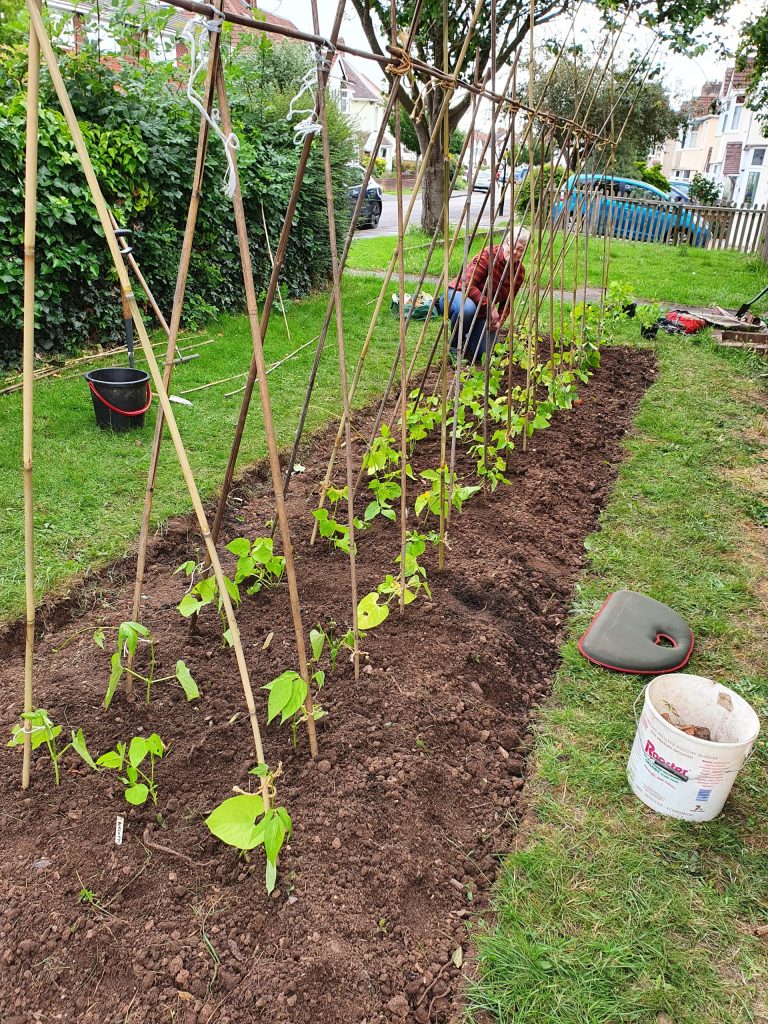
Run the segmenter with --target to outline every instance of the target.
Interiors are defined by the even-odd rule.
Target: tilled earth
[[[126,560],[46,610],[36,661],[36,699],[67,732],[82,725],[92,752],[100,753],[140,731],[157,731],[171,748],[157,768],[158,806],[131,809],[107,773],[96,776],[70,752],[64,759],[61,785],[55,790],[48,760],[37,754],[30,791],[19,791],[20,751],[1,748],[2,844],[0,926],[0,1019],[8,1024],[72,1020],[84,1024],[253,1024],[365,1024],[450,1021],[460,1009],[462,964],[471,954],[468,924],[486,902],[500,859],[513,841],[531,736],[528,718],[551,686],[584,544],[610,494],[637,403],[656,372],[648,352],[621,348],[604,350],[602,367],[583,390],[581,402],[509,458],[510,485],[470,501],[452,523],[446,571],[438,572],[434,552],[426,557],[433,601],[419,601],[368,635],[361,682],[341,658],[320,697],[329,715],[318,724],[320,757],[311,762],[303,734],[294,752],[288,727],[265,728],[266,760],[282,767],[278,797],[293,817],[294,831],[281,856],[277,890],[268,898],[263,885],[263,852],[249,865],[209,835],[202,818],[236,786],[249,788],[254,757],[234,656],[222,648],[219,620],[211,609],[194,635],[175,609],[186,584],[172,570],[201,549],[191,519],[178,520],[153,542],[144,617],[157,639],[160,676],[184,658],[201,687],[202,698],[189,705],[178,688],[158,684],[150,706],[117,695],[108,712],[101,707],[110,660],[90,639],[98,624],[116,624],[130,615],[132,564]],[[311,519],[332,433],[311,440],[289,501],[305,625],[350,621],[348,563],[343,555],[308,543]],[[238,617],[254,686],[262,685],[296,662],[286,587],[244,600]],[[263,535],[272,510],[263,468],[248,475],[233,498],[224,537]],[[381,521],[358,539],[361,595],[395,569],[399,530]],[[1,725],[7,736],[19,713],[23,673],[21,629],[6,628],[0,679]],[[438,465],[439,441],[433,438],[417,447],[416,470]],[[116,815],[125,815],[125,842],[114,845]],[[468,478],[472,463],[461,455],[457,470]],[[81,890],[90,890],[96,903],[81,902]]]

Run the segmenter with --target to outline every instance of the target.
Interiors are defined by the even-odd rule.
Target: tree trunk
[[[423,231],[430,236],[443,221],[444,187],[444,170],[443,149],[442,145],[436,142],[432,149],[424,174],[422,189],[422,205],[421,226]]]

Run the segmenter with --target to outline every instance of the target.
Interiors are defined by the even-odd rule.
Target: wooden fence
[[[687,244],[714,250],[734,250],[747,253],[758,252],[768,255],[768,210],[765,205],[752,208],[740,207],[702,206],[669,201],[660,201],[611,196],[591,190],[578,190],[570,193],[565,200],[558,200],[553,209],[553,217],[562,223],[565,216],[584,233],[595,235],[609,234],[615,237],[630,240],[673,244]]]

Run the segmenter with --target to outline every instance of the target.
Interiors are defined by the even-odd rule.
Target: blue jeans
[[[473,363],[482,360],[487,350],[493,348],[496,338],[495,332],[488,331],[485,318],[479,315],[475,318],[477,304],[469,298],[464,298],[462,312],[462,291],[450,289],[446,292],[449,304],[448,310],[451,326],[450,342],[451,356],[456,357],[458,349],[460,328],[463,341],[462,357],[468,362]],[[445,307],[445,296],[440,296],[437,305],[438,311],[442,314]]]

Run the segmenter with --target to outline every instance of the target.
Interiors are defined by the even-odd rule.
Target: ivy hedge
[[[170,315],[196,151],[199,117],[185,96],[182,69],[147,61],[104,59],[90,49],[62,58],[63,73],[105,196],[121,226],[133,229],[136,258],[162,310]],[[47,74],[43,72],[40,124],[37,260],[37,351],[44,357],[69,355],[89,345],[121,343],[121,307],[117,280],[73,145]],[[296,173],[299,150],[285,114],[307,51],[291,44],[265,44],[256,53],[235,55],[226,62],[233,121],[241,142],[238,158],[257,288],[265,289],[271,268],[264,223],[274,252]],[[17,366],[21,354],[25,104],[25,55],[21,47],[0,51],[0,367]],[[221,144],[212,133],[187,291],[184,326],[195,327],[216,313],[241,310],[244,300],[232,205],[222,191],[225,163]],[[331,270],[321,148],[315,144],[300,195],[282,277],[284,294],[298,296],[325,285]],[[339,233],[347,228],[346,167],[353,151],[347,122],[330,106],[330,131]]]

